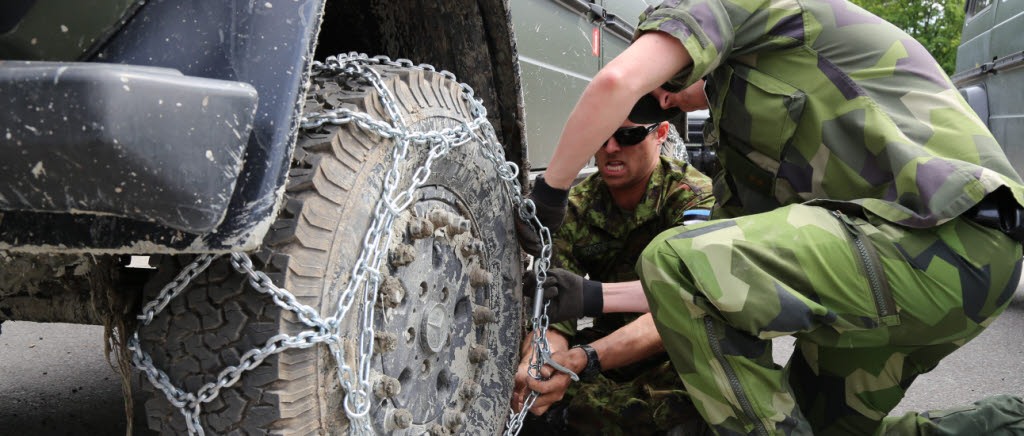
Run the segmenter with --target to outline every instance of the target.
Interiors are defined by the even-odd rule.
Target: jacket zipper
[[[710,316],[705,316],[704,321],[706,332],[710,346],[715,357],[720,363],[727,377],[734,394],[737,398],[743,411],[752,422],[758,435],[765,436],[770,436],[764,424],[756,414],[742,386],[731,365],[726,359],[713,329],[713,322]]]
[[[868,251],[867,245],[869,242],[864,241],[865,236],[855,228],[857,227],[848,216],[837,211],[831,211],[831,214],[837,218],[844,226],[849,233],[867,273],[869,284],[872,291],[880,318],[889,316],[889,308],[883,294],[881,280]]]

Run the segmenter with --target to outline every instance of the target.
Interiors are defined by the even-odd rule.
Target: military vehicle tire
[[[430,178],[415,193],[415,202],[394,221],[390,252],[379,269],[385,278],[374,310],[375,352],[371,362],[374,406],[370,416],[379,434],[500,434],[506,420],[520,341],[521,297],[519,286],[522,265],[511,219],[513,210],[498,182],[493,164],[480,153],[480,144],[470,142],[435,162]],[[325,317],[333,314],[369,228],[391,158],[393,143],[351,123],[300,132],[281,213],[265,238],[263,249],[251,257],[274,281]],[[295,315],[283,311],[221,259],[215,262],[142,331],[143,347],[176,385],[192,392],[212,381],[225,366],[239,364],[239,356],[281,333],[297,334],[305,327]],[[200,421],[207,434],[345,434],[348,427],[336,363],[325,344],[306,349],[292,349],[270,357],[204,407]],[[457,84],[434,72],[378,66],[410,129],[422,131],[456,127],[473,118]],[[317,76],[311,85],[305,111],[347,106],[387,120],[376,93],[365,85]],[[157,390],[146,405],[149,428],[165,433],[186,433],[183,417]],[[358,346],[358,299],[343,323],[346,360],[356,369],[353,358]],[[160,272],[145,291],[150,298],[190,259],[166,256]],[[428,154],[426,146],[413,144],[402,168],[403,187]]]

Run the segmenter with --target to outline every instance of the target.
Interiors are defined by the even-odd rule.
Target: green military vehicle
[[[965,21],[956,63],[956,72],[951,78],[969,104],[987,125],[1003,148],[1011,163],[1019,174],[1024,174],[1024,146],[1020,143],[1024,133],[1024,114],[1021,110],[1024,99],[1024,20],[1024,1],[967,0],[965,7]]]
[[[523,325],[520,284],[523,261],[512,226],[512,203],[531,166],[544,169],[569,111],[593,73],[628,45],[635,18],[646,4],[624,0],[511,0],[392,2],[372,0],[264,0],[244,2],[147,0],[31,0],[0,5],[0,93],[7,109],[0,116],[0,319],[104,325],[122,370],[134,363],[154,384],[145,406],[148,427],[161,433],[208,432],[216,434],[335,434],[362,430],[398,434],[497,434],[504,429]],[[396,60],[348,55],[317,64],[331,55],[350,52],[391,55]]]

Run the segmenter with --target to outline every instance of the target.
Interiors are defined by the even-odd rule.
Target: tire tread
[[[345,205],[361,199],[352,197],[365,171],[368,159],[393,143],[351,123],[343,126],[324,125],[319,132],[300,133],[289,174],[279,219],[271,225],[260,252],[253,256],[277,285],[290,290],[300,302],[330,314],[334,303],[321,301],[329,279],[343,281],[327,275],[337,232],[349,231],[341,222]],[[160,316],[143,331],[143,339],[162,350],[153,354],[157,367],[167,368],[174,383],[195,389],[213,379],[210,373],[239,363],[240,355],[252,348],[261,347],[268,337],[281,331],[293,334],[306,328],[293,313],[280,311],[267,297],[246,289],[247,281],[231,270],[226,261],[220,260],[193,283],[187,298],[173,300],[170,307],[173,316]],[[294,435],[319,434],[323,423],[331,421],[341,410],[328,411],[320,404],[324,394],[318,388],[324,377],[336,377],[334,370],[319,368],[321,358],[317,347],[290,350],[269,357],[261,366],[244,374],[240,383],[221,392],[221,397],[208,405],[200,421],[218,434],[255,434]],[[407,114],[437,110],[453,111],[467,118],[468,106],[462,98],[460,86],[435,72],[385,69],[381,71],[399,106]],[[378,119],[389,119],[374,93],[350,89],[323,78],[313,78],[304,110],[309,111],[342,106],[370,114]],[[185,433],[185,426],[180,414],[163,397],[162,392],[154,392],[154,398],[146,403],[149,427],[165,433]],[[167,256],[162,271],[146,291],[151,297],[188,260]]]

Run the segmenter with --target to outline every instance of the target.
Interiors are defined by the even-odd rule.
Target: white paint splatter
[[[45,175],[46,174],[42,161],[39,161],[33,168],[31,171],[34,176],[38,179],[41,175]]]
[[[54,79],[54,85],[57,85],[59,81],[60,76],[66,71],[68,67],[67,66],[63,66],[57,69]]]

